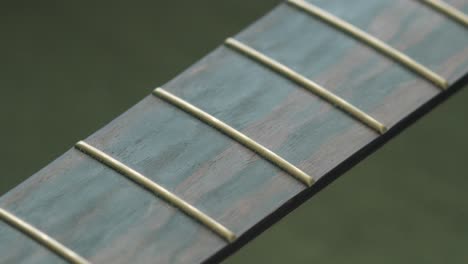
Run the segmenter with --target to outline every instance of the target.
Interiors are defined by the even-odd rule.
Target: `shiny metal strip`
[[[153,91],[154,95],[173,105],[194,116],[209,125],[215,128],[243,145],[288,173],[309,187],[313,185],[314,179],[310,176],[275,153],[255,141],[237,130],[211,115],[182,99],[168,92],[161,88],[158,88]]]
[[[384,42],[367,33],[351,24],[308,2],[303,0],[288,0],[288,3],[308,13],[347,33],[355,38],[379,51],[385,55],[395,60],[434,84],[443,90],[448,88],[448,82],[443,77],[429,69],[403,53],[390,46]]]
[[[426,4],[436,10],[442,13],[460,23],[466,27],[468,27],[468,15],[460,11],[459,10],[443,1],[437,0],[418,0]]]
[[[33,226],[9,212],[1,208],[0,209],[0,219],[2,220],[14,228],[22,232],[53,252],[57,255],[70,263],[75,264],[91,264],[89,262],[79,255],[62,244]]]
[[[226,45],[261,63],[279,73],[283,75],[323,98],[332,104],[340,108],[347,113],[376,131],[381,134],[385,133],[387,129],[384,125],[372,117],[343,99],[324,88],[318,84],[291,69],[254,49],[232,38],[230,38],[225,41]]]
[[[144,187],[182,211],[186,214],[195,219],[217,234],[228,242],[233,242],[236,238],[235,234],[218,222],[177,196],[158,184],[119,161],[113,158],[107,154],[83,141],[79,141],[75,146],[79,150],[104,164]]]

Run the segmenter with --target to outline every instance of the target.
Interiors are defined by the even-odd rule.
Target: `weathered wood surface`
[[[71,150],[0,199],[0,205],[28,221],[95,263],[193,263],[205,260],[227,246],[223,240],[193,220],[125,178],[76,150]],[[301,183],[225,136],[174,107],[151,95],[86,140],[159,183],[216,219],[238,235],[244,234],[263,219],[306,189]],[[310,174],[319,179],[379,137],[376,133],[309,92],[249,59],[225,47],[220,47],[163,87],[198,106],[255,139]],[[441,92],[437,87],[357,41],[316,19],[286,4],[281,5],[235,38],[284,63],[371,114],[390,128]],[[468,71],[468,30],[416,1],[337,1],[321,0],[311,2],[374,34],[444,76],[452,83]],[[57,263],[61,260],[4,224],[0,224],[0,263]],[[468,2],[453,0],[451,4],[468,12]]]

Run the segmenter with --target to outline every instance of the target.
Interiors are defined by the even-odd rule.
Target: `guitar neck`
[[[237,249],[316,193],[462,86],[468,69],[468,34],[463,15],[422,1],[295,1],[282,4],[130,109],[0,198],[0,207],[28,223],[81,257],[93,263],[189,263],[219,261]],[[75,262],[49,244],[11,220],[8,225],[0,225],[0,262],[29,263],[53,263],[63,259]],[[458,10],[468,10],[468,3],[453,0],[449,3]],[[35,243],[19,230],[40,242]]]

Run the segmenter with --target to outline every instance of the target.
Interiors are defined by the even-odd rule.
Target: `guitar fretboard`
[[[468,20],[461,8],[468,8],[462,1],[447,3],[434,0],[416,1],[319,1],[289,0],[220,47],[97,132],[0,199],[0,216],[8,225],[0,225],[0,260],[13,260],[19,263],[48,263],[56,261],[57,256],[72,263],[190,263],[221,259],[274,221],[323,187],[320,182],[329,182],[377,146],[402,129],[405,122],[431,105],[439,97],[459,86],[461,77],[468,72]],[[17,240],[21,235],[20,231],[38,242],[39,246]],[[40,246],[51,251],[38,250]]]

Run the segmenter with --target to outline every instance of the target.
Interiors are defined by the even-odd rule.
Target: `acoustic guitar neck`
[[[156,88],[144,99],[107,125],[76,145],[52,163],[0,198],[0,253],[0,263],[184,263],[219,262],[322,189],[465,84],[468,70],[468,2],[464,0],[439,1],[435,0],[406,0],[392,1],[288,0],[237,35],[229,38],[211,53],[169,82]]]

